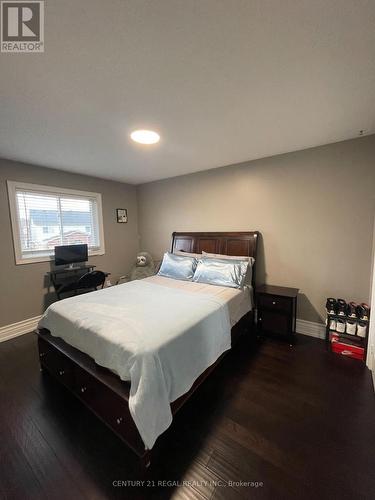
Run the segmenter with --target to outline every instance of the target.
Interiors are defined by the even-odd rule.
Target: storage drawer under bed
[[[96,378],[78,366],[75,366],[75,386],[74,390],[78,397],[85,402],[85,404],[109,426],[117,433],[121,435],[125,433],[126,427],[128,432],[129,426],[135,425],[130,415],[128,405],[128,401],[123,399],[122,397],[114,392],[108,387],[102,383],[98,382]]]
[[[44,367],[53,375],[57,378],[66,386],[73,391],[74,385],[74,380],[75,376],[74,369],[74,363],[56,349],[51,346],[50,344],[39,337],[38,339],[40,363]]]
[[[123,397],[101,380],[100,375],[96,376],[88,371],[84,369],[48,342],[39,336],[38,341],[41,366],[49,372],[64,385],[69,389],[94,413],[121,438],[125,440],[130,447],[139,455],[144,454],[144,445],[129,411],[128,398],[124,392]],[[117,385],[120,383],[116,376],[111,374],[110,377],[116,378]],[[98,367],[98,375],[102,369]],[[92,360],[90,364],[94,364]]]

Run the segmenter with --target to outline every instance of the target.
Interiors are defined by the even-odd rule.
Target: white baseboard
[[[36,317],[30,318],[13,324],[7,325],[0,327],[0,342],[2,342],[16,337],[30,332],[36,329],[38,323],[41,317],[40,315]]]
[[[320,323],[312,322],[300,319],[297,319],[296,324],[296,331],[301,334],[321,339],[325,339],[325,333],[326,329],[324,324]]]

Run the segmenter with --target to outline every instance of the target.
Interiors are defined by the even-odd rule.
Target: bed
[[[252,287],[237,289],[176,280],[159,276],[149,278],[59,302],[47,311],[37,332],[41,367],[55,377],[105,423],[138,455],[146,467],[150,462],[151,450],[156,440],[171,424],[173,416],[219,362],[240,334],[253,321]],[[233,233],[173,233],[171,251],[200,253],[205,252],[256,258],[258,232],[237,232]],[[252,278],[253,287],[255,282],[255,263]]]

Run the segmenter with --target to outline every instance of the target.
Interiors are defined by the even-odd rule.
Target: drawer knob
[[[82,386],[80,390],[81,390],[81,394],[82,393],[86,392],[87,388],[88,387]]]
[[[273,301],[272,304],[275,305],[276,305],[276,301]]]
[[[122,422],[123,420],[123,418],[122,417],[118,417],[116,421],[119,426]]]
[[[47,354],[43,352],[42,352],[39,354],[40,358],[42,358]]]
[[[59,373],[60,376],[63,376],[65,372],[64,370],[60,370]]]

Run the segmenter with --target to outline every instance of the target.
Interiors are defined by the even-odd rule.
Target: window
[[[59,188],[8,181],[8,188],[15,252],[16,264],[47,261],[53,258],[55,245],[88,244],[89,255],[104,255],[104,244],[101,195],[97,193],[92,193]]]

